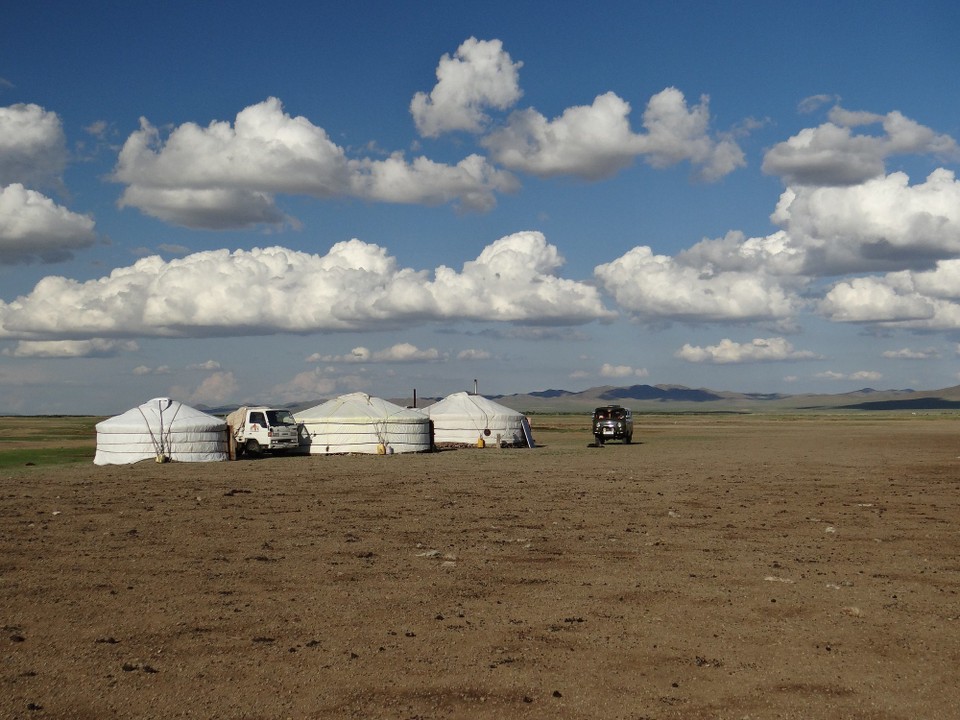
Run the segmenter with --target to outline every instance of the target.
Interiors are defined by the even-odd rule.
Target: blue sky
[[[957,384],[960,318],[960,94],[956,90],[960,10],[953,2],[516,3],[280,3],[22,3],[6,10],[0,33],[0,413],[114,413],[161,394],[203,405],[307,401],[359,390],[386,397],[442,395],[478,386],[486,394],[647,383],[759,392],[843,392],[863,387],[932,389]]]

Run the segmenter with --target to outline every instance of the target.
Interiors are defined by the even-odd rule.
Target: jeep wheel
[[[258,441],[254,439],[251,439],[247,441],[245,448],[247,453],[248,454],[255,457],[261,455],[261,449],[260,445]]]
[[[604,437],[601,435],[595,435],[595,438],[596,442],[599,446],[603,446],[604,444]]]
[[[625,436],[624,441],[625,444],[631,444],[632,442],[632,434],[629,434]]]

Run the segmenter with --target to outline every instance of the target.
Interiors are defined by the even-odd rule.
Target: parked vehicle
[[[593,414],[592,424],[593,432],[597,444],[602,445],[608,440],[622,440],[626,445],[632,442],[634,426],[631,410],[617,405],[610,405],[596,408]]]
[[[299,449],[299,427],[293,415],[288,410],[264,407],[248,407],[244,406],[229,414],[226,419],[230,431],[235,441],[238,456],[244,453],[254,456],[267,452],[284,452]]]

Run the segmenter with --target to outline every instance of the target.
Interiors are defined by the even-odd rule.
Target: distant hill
[[[939,410],[960,409],[960,385],[926,392],[909,389],[880,390],[869,388],[838,394],[812,394],[746,393],[686,387],[681,385],[634,385],[626,387],[600,386],[579,392],[551,391],[499,396],[497,401],[509,407],[526,412],[588,412],[594,407],[609,404],[620,404],[639,412],[780,412],[846,410],[854,411]]]
[[[859,403],[851,405],[841,406],[845,409],[870,410],[931,410],[960,409],[960,401],[937,398],[906,398],[897,400],[875,401]]]
[[[600,386],[577,392],[559,389],[551,389],[520,394],[486,396],[510,408],[529,413],[590,412],[597,406],[616,404],[631,408],[634,412],[753,413],[836,411],[939,411],[960,410],[960,386],[924,391],[907,389],[878,390],[870,387],[839,394],[810,394],[746,393],[686,387],[681,385],[649,385],[639,384],[625,387]],[[287,409],[294,413],[320,404],[330,398],[320,398],[274,406]],[[216,415],[226,415],[237,406],[206,407],[202,405],[197,408]],[[443,398],[419,396],[416,403],[418,408],[426,407]],[[412,406],[413,397],[387,399],[401,406]]]
[[[549,390],[537,392],[531,392],[530,395],[535,397],[544,398],[553,398],[562,397],[574,394],[576,394],[570,391],[549,389]]]
[[[629,399],[636,400],[679,401],[690,402],[708,402],[722,399],[720,395],[706,389],[692,389],[680,386],[664,386],[634,385],[626,388],[616,388],[602,392],[597,396],[601,399],[612,401]]]

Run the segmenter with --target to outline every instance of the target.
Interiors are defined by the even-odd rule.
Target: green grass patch
[[[48,443],[54,442],[58,439],[72,439],[95,438],[96,432],[95,424],[103,418],[88,416],[0,416],[0,442],[20,442],[26,440]]]
[[[95,452],[94,448],[82,447],[72,448],[24,448],[0,451],[0,469],[30,466],[52,466],[76,463],[87,463],[92,462]]]

